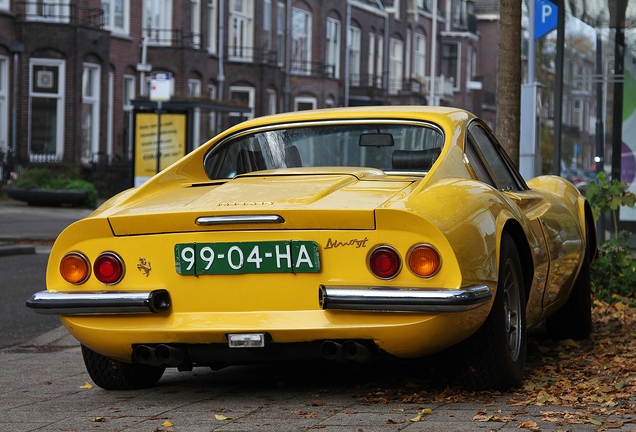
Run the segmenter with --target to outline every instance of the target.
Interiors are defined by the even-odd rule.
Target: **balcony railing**
[[[389,95],[408,94],[416,94],[428,96],[431,92],[431,82],[430,77],[425,77],[422,79],[389,80]],[[435,83],[435,92],[437,97],[444,98],[452,98],[454,95],[454,83],[453,78],[448,78],[443,76],[437,76]]]
[[[224,59],[230,61],[260,63],[271,65],[278,65],[278,52],[259,47],[235,46],[226,46]]]
[[[302,75],[325,78],[334,78],[334,65],[323,62],[306,61],[292,60],[290,65],[291,67],[291,73],[295,75]]]
[[[179,29],[166,29],[146,28],[142,30],[147,39],[148,44],[158,46],[167,46],[201,49],[201,34]]]
[[[369,73],[359,74],[354,74],[350,74],[350,79],[349,83],[351,88],[373,88],[382,89],[383,80],[382,79],[382,75],[368,74]]]
[[[65,23],[88,26],[98,28],[102,28],[104,23],[103,20],[103,10],[101,9],[82,6],[76,4],[44,2],[46,1],[28,1],[16,2],[17,9],[24,12],[16,14],[23,17],[27,21],[39,21],[46,22]]]

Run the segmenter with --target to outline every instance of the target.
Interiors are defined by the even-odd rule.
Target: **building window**
[[[86,163],[97,160],[99,151],[99,112],[100,90],[100,65],[85,63],[82,76],[82,102],[81,125],[82,130],[81,137],[81,160]]]
[[[218,30],[217,25],[217,0],[209,0],[207,4],[208,8],[208,52],[212,54],[217,54],[217,34]]]
[[[30,59],[30,89],[29,93],[30,105],[29,150],[30,161],[40,162],[61,160],[64,153],[64,93],[65,64],[64,60]]]
[[[349,57],[350,61],[349,65],[350,71],[350,85],[356,87],[360,86],[360,73],[361,51],[361,29],[354,27],[349,27],[349,40],[350,44],[349,51]]]
[[[172,0],[145,0],[144,15],[144,31],[149,43],[153,45],[172,45]]]
[[[129,34],[129,22],[130,0],[102,0],[103,20],[104,28],[110,30],[115,33]]]
[[[292,50],[291,69],[292,73],[307,75],[311,74],[311,44],[312,30],[311,21],[312,15],[308,12],[294,8],[292,12]]]
[[[572,104],[572,121],[571,125],[576,127],[580,130],[583,130],[583,104],[581,99],[573,99]]]
[[[269,89],[267,91],[267,114],[269,115],[276,114],[277,112],[277,95],[275,90]]]
[[[402,41],[391,38],[389,48],[390,48],[389,55],[389,94],[396,95],[402,89],[403,71],[403,65],[404,45]]]
[[[412,76],[411,64],[412,52],[412,32],[409,28],[406,31],[406,49],[405,51],[406,55],[405,62],[406,60],[405,70],[407,79],[410,80]]]
[[[263,5],[263,35],[264,39],[263,44],[266,50],[269,51],[272,49],[272,9],[271,0],[264,0]]]
[[[333,68],[332,71],[334,78],[340,78],[340,64],[340,21],[331,18],[327,18],[327,33],[326,37],[327,47],[327,64]]]
[[[71,14],[69,0],[62,0],[58,2],[54,2],[47,0],[35,0],[27,3],[27,8],[26,19],[34,21],[48,21],[53,22],[68,23]]]
[[[422,81],[424,80],[426,67],[426,37],[423,35],[415,33],[414,50],[414,77]]]
[[[10,9],[10,7],[9,0],[0,0],[0,9]]]
[[[114,99],[114,72],[108,72],[108,85],[107,89],[108,93],[107,100],[108,100],[107,107],[107,142],[106,153],[109,159],[109,161],[113,153],[113,133]]]
[[[296,99],[295,97],[294,105],[295,111],[309,110],[316,109],[317,105],[317,99],[313,97],[297,97]]]
[[[239,103],[250,108],[250,113],[245,113],[233,112],[229,113],[230,126],[234,126],[242,121],[254,118],[255,96],[255,89],[251,87],[231,86],[229,90],[229,100],[235,102]]]
[[[367,65],[368,83],[367,81],[368,86],[373,87],[374,83],[374,74],[375,52],[375,33],[369,33],[369,43],[368,60]]]
[[[231,59],[237,61],[252,61],[254,56],[253,31],[253,4],[252,0],[233,0],[230,2],[229,27],[229,41],[228,54]]]
[[[191,35],[190,39],[191,47],[197,49],[201,47],[201,0],[190,0],[191,6]],[[187,39],[185,42],[188,43]]]
[[[281,2],[278,2],[277,7],[277,45],[278,65],[283,66],[286,53],[285,46],[285,33],[286,23],[285,4]]]
[[[376,88],[383,88],[384,74],[385,73],[384,66],[384,40],[383,36],[378,36],[377,41],[377,45],[376,78],[377,76],[376,83]]]
[[[0,153],[6,152],[9,146],[8,143],[8,104],[8,57],[0,56]]]
[[[133,109],[132,100],[135,99],[136,79],[135,75],[124,75],[124,89],[123,100],[124,122],[126,125],[125,130],[128,131],[126,136],[124,138],[124,154],[126,154],[132,159],[133,137],[132,129],[133,121]]]
[[[192,141],[193,149],[198,148],[201,144],[200,134],[201,124],[201,109],[197,107],[193,109],[192,134]],[[199,80],[190,79],[188,82],[188,96],[194,98],[201,98],[201,81]]]
[[[443,76],[453,81],[453,86],[455,91],[459,90],[460,74],[460,64],[459,60],[460,56],[460,47],[459,43],[453,43],[442,43],[442,53],[441,72]]]

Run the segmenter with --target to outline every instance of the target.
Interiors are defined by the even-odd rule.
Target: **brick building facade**
[[[480,75],[480,35],[474,11],[476,0],[207,0],[155,0],[149,3],[138,0],[59,0],[58,4],[43,0],[0,0],[0,153],[11,153],[18,163],[65,161],[86,166],[100,161],[129,160],[133,146],[133,113],[152,106],[148,100],[151,72],[169,72],[172,76],[172,100],[188,117],[188,150],[192,150],[215,134],[243,118],[297,110],[351,105],[426,104],[459,106],[483,115],[485,98]],[[242,105],[242,113],[231,108]]]

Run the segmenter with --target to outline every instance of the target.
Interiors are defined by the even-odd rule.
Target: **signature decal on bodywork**
[[[147,261],[146,258],[140,257],[139,259],[140,263],[138,264],[137,265],[138,270],[142,271],[145,276],[148,277],[151,270],[151,266],[150,262]]]
[[[324,248],[325,249],[337,248],[343,246],[354,246],[354,244],[356,248],[365,247],[368,240],[367,236],[363,239],[350,239],[352,240],[342,242],[337,240],[333,240],[329,238]]]
[[[267,201],[268,202],[238,202],[228,203],[230,202],[224,203],[220,203],[216,206],[259,206],[268,205],[272,205],[275,203],[271,202]]]

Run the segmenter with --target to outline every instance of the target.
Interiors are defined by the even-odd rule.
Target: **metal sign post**
[[[161,172],[161,126],[162,102],[170,100],[170,91],[171,73],[152,73],[151,76],[150,99],[151,100],[157,101],[157,109],[155,112],[157,115],[157,136],[156,159],[156,173]]]

